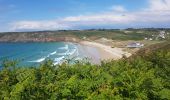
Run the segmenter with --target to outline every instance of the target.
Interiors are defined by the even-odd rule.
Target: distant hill
[[[166,51],[170,50],[170,42],[168,41],[166,42],[160,43],[152,45],[151,45],[148,47],[143,48],[139,50],[136,54],[141,56],[145,54],[149,54],[153,52],[158,52],[156,51],[165,50],[163,51],[167,50]]]
[[[94,40],[100,38],[106,38],[114,40],[142,40],[147,37],[148,38],[158,35],[161,30],[163,30],[170,33],[170,30],[168,29],[154,29],[150,28],[152,29],[127,29],[123,30],[117,29],[101,29],[95,30],[97,29],[85,30],[68,30],[50,31],[45,31],[27,32],[12,32],[0,33],[0,42],[45,42],[62,41],[73,41],[75,42],[84,39]],[[169,36],[165,39],[170,39],[170,36]]]

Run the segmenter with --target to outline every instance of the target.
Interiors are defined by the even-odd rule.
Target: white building
[[[161,37],[161,38],[165,39],[165,31],[160,31],[159,37]]]
[[[132,48],[140,48],[144,46],[144,44],[136,42],[137,43],[130,43],[125,47]]]
[[[150,38],[148,39],[151,41],[154,39]]]

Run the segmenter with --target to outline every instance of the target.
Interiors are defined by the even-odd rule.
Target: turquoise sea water
[[[0,62],[1,62],[5,59],[13,60],[15,59],[19,60],[19,64],[25,66],[29,65],[30,66],[34,66],[39,64],[47,59],[50,59],[54,61],[54,64],[58,64],[62,62],[63,60],[67,58],[68,59],[79,57],[80,55],[78,51],[78,46],[77,48],[76,44],[71,43],[59,42],[52,42],[50,43],[0,43]]]

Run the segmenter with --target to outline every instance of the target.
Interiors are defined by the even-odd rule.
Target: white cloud
[[[105,13],[96,15],[84,16],[67,17],[63,19],[63,21],[72,23],[76,22],[80,22],[79,24],[83,23],[81,22],[87,23],[87,26],[89,23],[89,25],[93,24],[91,25],[104,24],[110,24],[115,23],[113,24],[118,24],[125,23],[123,24],[130,22],[134,20],[134,16],[132,15],[123,16],[122,14],[118,14],[113,12],[111,13]]]
[[[71,16],[63,18],[47,21],[21,21],[13,23],[12,24],[12,29],[14,30],[33,29],[45,30],[46,29],[68,29],[75,28],[85,26],[92,26],[92,28],[95,26],[102,26],[115,25],[119,26],[124,25],[128,26],[132,25],[135,27],[142,25],[147,27],[147,25],[149,25],[153,27],[152,25],[155,25],[160,26],[164,24],[166,24],[170,23],[170,5],[170,0],[148,0],[149,2],[149,6],[146,8],[142,10],[131,12],[125,9],[124,7],[120,6],[113,6],[111,11],[108,11],[103,13],[87,15],[73,16]],[[170,24],[169,24],[169,28],[170,26]]]
[[[56,20],[51,20],[53,21],[23,21],[15,22],[10,25],[14,26],[11,28],[11,31],[20,30],[45,30],[52,29],[56,29],[60,30],[61,29],[65,29],[70,28],[70,26],[66,24],[62,23],[60,23],[60,22]]]
[[[23,21],[15,22],[11,24],[12,26],[12,31],[19,30],[45,30],[54,29],[58,30],[63,29],[70,29],[75,27],[88,26],[106,25],[119,24],[128,24],[130,22],[134,21],[134,17],[136,17],[132,15],[128,15],[124,16],[120,14],[106,13],[96,15],[82,16],[78,16],[66,17],[62,19],[53,20],[49,21]]]
[[[149,6],[148,10],[154,11],[158,10],[156,11],[165,11],[170,10],[170,0],[149,0],[150,8]]]

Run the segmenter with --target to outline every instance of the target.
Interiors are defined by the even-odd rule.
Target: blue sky
[[[49,30],[72,29],[78,29],[99,28],[125,28],[132,27],[136,28],[145,27],[170,27],[170,0],[0,0],[0,31],[14,31],[37,30]]]

